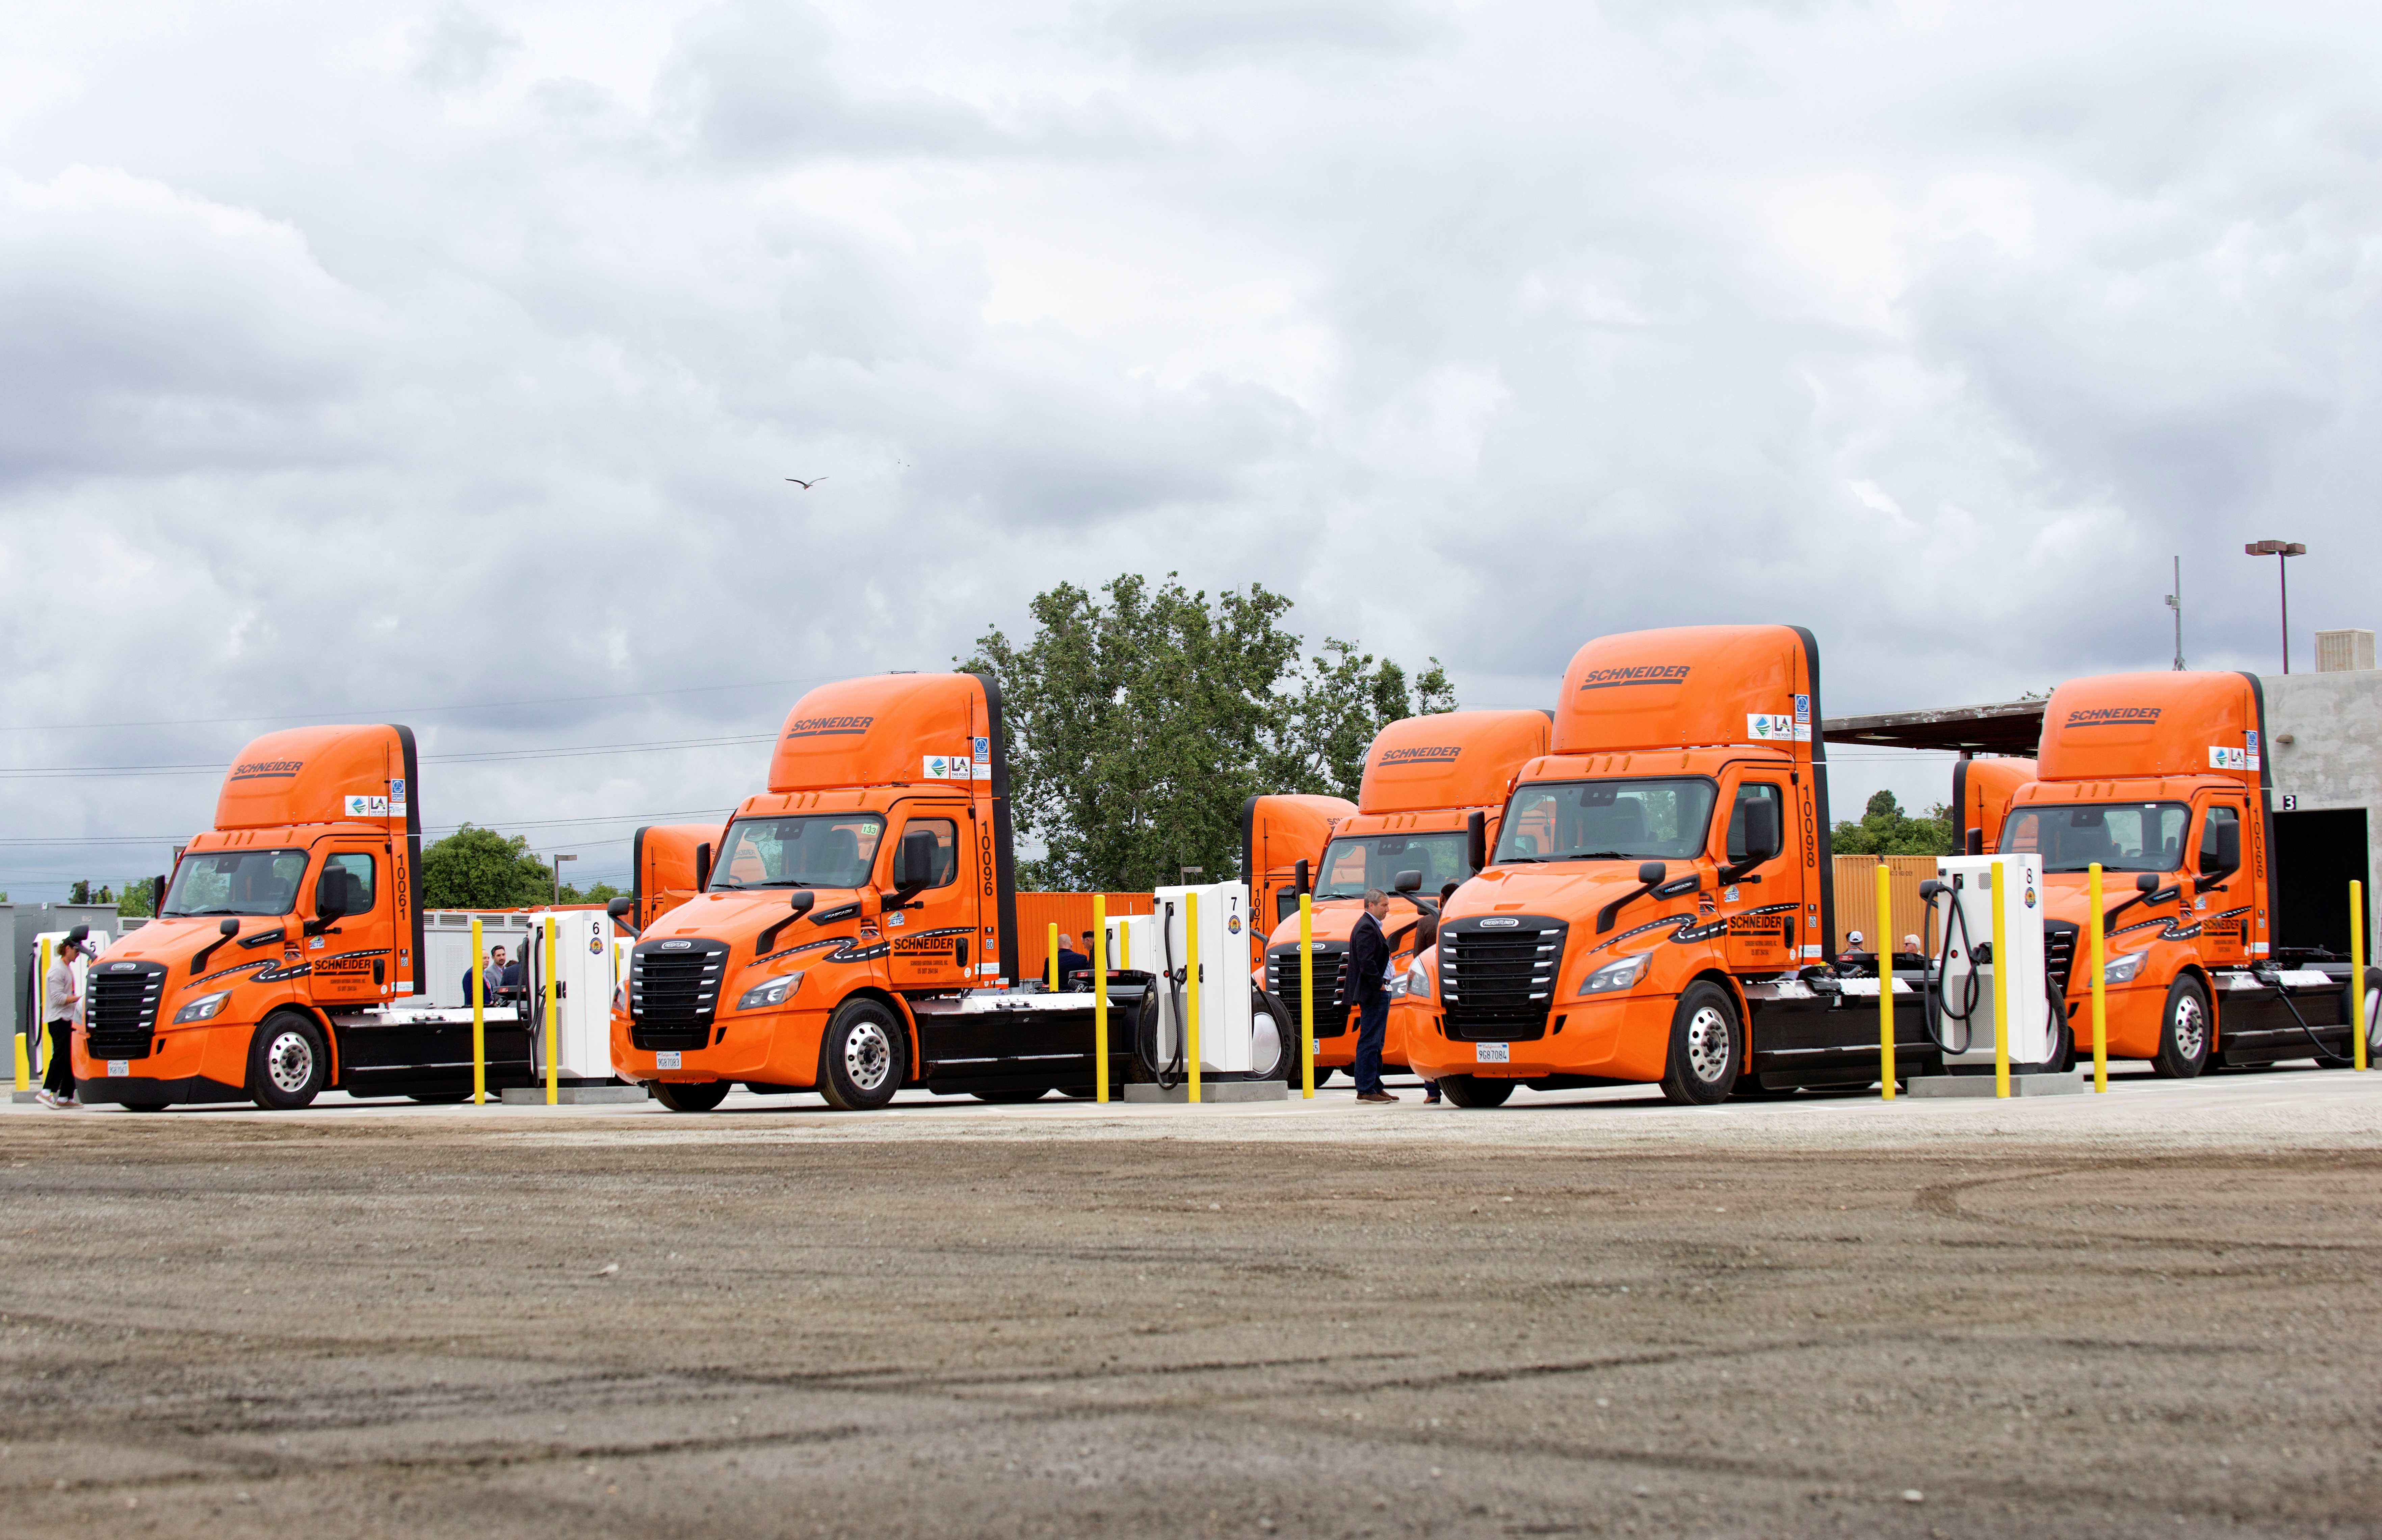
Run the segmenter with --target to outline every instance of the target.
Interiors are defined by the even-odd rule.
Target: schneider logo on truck
[[[1586,672],[1579,686],[1580,691],[1622,686],[1647,684],[1682,684],[1688,679],[1691,666],[1681,664],[1598,668]]]
[[[874,721],[874,716],[822,716],[798,720],[789,724],[784,735],[787,740],[825,735],[864,735]]]
[[[1383,766],[1412,763],[1443,763],[1455,761],[1462,752],[1460,745],[1433,745],[1397,748],[1386,751],[1377,762]]]
[[[2123,725],[2155,725],[2161,716],[2162,707],[2107,707],[2074,709],[2064,719],[2063,726],[2069,728]]]

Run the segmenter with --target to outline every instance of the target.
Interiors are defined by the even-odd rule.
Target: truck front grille
[[[1528,1041],[1544,1034],[1567,929],[1564,921],[1541,916],[1468,917],[1443,924],[1439,933],[1440,982],[1444,1027],[1450,1039],[1474,1041]]]
[[[1344,942],[1317,942],[1313,967],[1317,1035],[1332,1036],[1346,1029],[1348,1015],[1346,992],[1347,945]],[[1266,960],[1266,991],[1288,1005],[1295,1022],[1300,1004],[1300,970],[1297,944],[1294,942],[1269,951]]]
[[[628,987],[632,1045],[644,1051],[704,1047],[716,1014],[729,948],[723,942],[675,939],[640,942],[631,954]]]
[[[2078,955],[2079,927],[2070,921],[2049,920],[2044,923],[2045,965],[2050,995],[2053,1000],[2064,1000]],[[2084,982],[2089,990],[2090,981],[2088,978]]]
[[[94,962],[87,975],[86,1052],[96,1058],[136,1059],[149,1055],[166,975],[166,966],[152,962],[109,962],[104,959]]]

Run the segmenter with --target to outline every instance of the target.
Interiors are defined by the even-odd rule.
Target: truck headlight
[[[738,1002],[738,1010],[748,1010],[780,1005],[796,990],[804,975],[803,971],[795,971],[771,979],[744,992]]]
[[[1418,961],[1409,967],[1403,978],[1403,993],[1406,997],[1419,1000],[1427,1000],[1430,994],[1430,978],[1429,970]]]
[[[1646,971],[1651,954],[1639,954],[1602,966],[1590,974],[1579,992],[1581,995],[1625,991],[1637,983]]]
[[[178,1009],[172,1019],[177,1024],[207,1020],[215,1016],[231,995],[230,989],[213,992],[190,1001]]]
[[[2135,951],[2109,958],[2105,963],[2103,976],[2105,984],[2118,984],[2131,981],[2140,972],[2148,953],[2142,951]]]

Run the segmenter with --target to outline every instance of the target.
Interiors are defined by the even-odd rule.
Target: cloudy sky
[[[2169,557],[2180,554],[2192,663],[2276,668],[2275,576],[2241,542],[2294,537],[2294,659],[2308,667],[2315,627],[2373,624],[2382,243],[2382,30],[2370,6],[1365,0],[324,5],[15,0],[0,81],[0,884],[20,901],[147,871],[212,812],[215,772],[47,775],[57,768],[217,766],[259,731],[320,720],[408,720],[423,734],[426,820],[517,827],[596,877],[626,871],[625,822],[728,806],[761,775],[764,735],[810,681],[947,662],[1050,583],[1139,572],[1287,591],[1297,629],[1451,667],[1467,705],[1541,705],[1578,643],[1604,630],[1721,620],[1795,620],[1823,637],[1831,714],[2000,698],[2078,673],[2167,664]],[[1941,796],[1943,766],[1849,761],[1837,795]],[[571,757],[438,758],[697,741]]]

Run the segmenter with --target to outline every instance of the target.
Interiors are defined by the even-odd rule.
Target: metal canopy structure
[[[2045,705],[2044,700],[2020,700],[1980,705],[1823,720],[1823,737],[1828,743],[2025,757],[2037,753]]]

